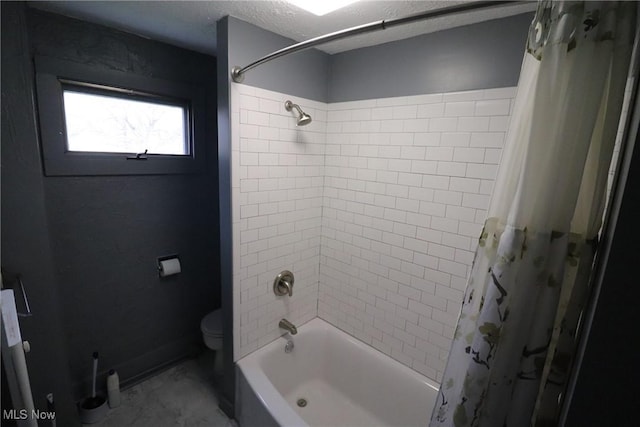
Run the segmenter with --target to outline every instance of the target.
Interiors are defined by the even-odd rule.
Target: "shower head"
[[[292,101],[288,100],[285,103],[285,110],[290,111],[294,108],[297,110],[300,115],[297,119],[297,126],[303,126],[309,124],[312,120],[311,116],[306,113],[303,111],[301,109],[297,104],[293,104]]]

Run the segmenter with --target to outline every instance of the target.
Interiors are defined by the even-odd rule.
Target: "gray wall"
[[[517,85],[529,25],[534,15],[528,13],[419,36],[412,38],[345,52],[331,56],[328,102],[334,102],[446,92],[513,86]]]
[[[246,73],[244,84],[307,98],[322,102],[327,102],[328,87],[327,80],[329,69],[329,54],[312,49],[274,60]],[[228,49],[229,69],[235,65],[242,67],[272,52],[295,43],[294,41],[240,20],[232,17],[228,17],[227,39]],[[218,32],[218,51],[221,52],[221,45],[220,32]]]
[[[218,65],[216,79],[217,83],[218,151],[218,155],[220,242],[219,252],[220,256],[220,275],[223,323],[223,338],[224,370],[219,407],[230,417],[235,417],[236,371],[234,362],[233,331],[233,276],[232,217],[231,148],[230,113],[229,52],[229,16],[217,22]]]
[[[9,193],[26,200],[38,196],[22,184],[3,192],[3,229],[14,225],[5,219],[5,210],[11,215],[22,215],[26,212],[47,218],[44,230],[24,230],[25,236],[2,236],[4,246],[37,233],[49,238],[53,268],[46,280],[57,285],[56,292],[66,336],[52,335],[64,343],[76,399],[89,392],[92,350],[101,353],[100,371],[103,375],[111,367],[118,369],[122,383],[132,382],[149,372],[201,348],[200,319],[209,311],[220,306],[218,235],[218,198],[215,103],[216,95],[213,77],[216,71],[215,58],[210,57],[102,27],[43,12],[28,10],[28,27],[32,54],[63,59],[102,68],[200,85],[207,94],[207,173],[187,175],[72,177],[43,177],[40,163],[30,169],[28,179],[43,183],[44,203],[28,211],[15,212],[16,207],[4,204]],[[156,257],[173,253],[180,254],[183,274],[163,279],[158,278]],[[34,128],[31,134],[14,144],[25,144],[38,152]],[[41,268],[37,262],[23,268],[24,273]],[[31,99],[25,95],[18,103],[28,103]],[[3,191],[6,173],[2,168]],[[7,37],[3,26],[3,42]]]
[[[339,102],[365,99],[512,86],[517,85],[528,30],[533,14],[528,13],[424,35],[370,47],[330,55],[314,49],[293,54],[274,60],[246,73],[244,84],[324,102]],[[272,52],[296,42],[233,17],[229,17],[226,30],[229,65],[227,72],[235,65],[244,66]],[[222,50],[219,30],[218,50]]]
[[[1,42],[2,61],[1,66],[2,95],[1,136],[1,191],[2,196],[1,217],[1,265],[7,272],[21,273],[34,316],[20,319],[23,338],[31,343],[32,351],[26,355],[36,409],[47,410],[45,398],[47,393],[53,392],[56,402],[58,425],[79,426],[74,403],[71,396],[71,388],[66,341],[62,322],[59,289],[55,280],[48,221],[46,214],[45,191],[36,132],[33,98],[33,73],[28,52],[25,6],[19,3],[1,2],[2,33]],[[2,390],[4,405],[6,390]]]
[[[637,390],[640,379],[637,348],[638,332],[638,315],[637,304],[640,299],[638,272],[640,229],[637,223],[640,210],[640,145],[637,141],[640,122],[640,100],[637,96],[638,82],[636,81],[636,97],[629,129],[628,146],[618,168],[619,178],[624,185],[615,190],[610,216],[607,220],[607,230],[599,246],[599,257],[606,258],[607,264],[599,271],[601,280],[593,310],[585,318],[587,336],[584,354],[576,380],[574,392],[568,407],[565,427],[597,426],[638,426]],[[617,214],[616,222],[609,224]]]

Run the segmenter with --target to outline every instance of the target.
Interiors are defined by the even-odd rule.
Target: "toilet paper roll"
[[[159,266],[160,273],[160,277],[165,277],[171,275],[177,274],[181,272],[180,262],[178,258],[173,258],[160,261]]]

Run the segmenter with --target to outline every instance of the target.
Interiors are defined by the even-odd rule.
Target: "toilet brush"
[[[82,422],[86,424],[94,423],[100,421],[105,416],[108,409],[107,404],[107,399],[104,397],[96,393],[96,385],[98,362],[98,352],[93,352],[92,392],[91,397],[84,399],[79,408],[81,419]]]

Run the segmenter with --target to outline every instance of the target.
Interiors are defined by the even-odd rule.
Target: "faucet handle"
[[[276,296],[282,296],[287,295],[292,296],[293,289],[294,279],[293,273],[287,270],[284,270],[275,277],[273,288],[274,292]]]

